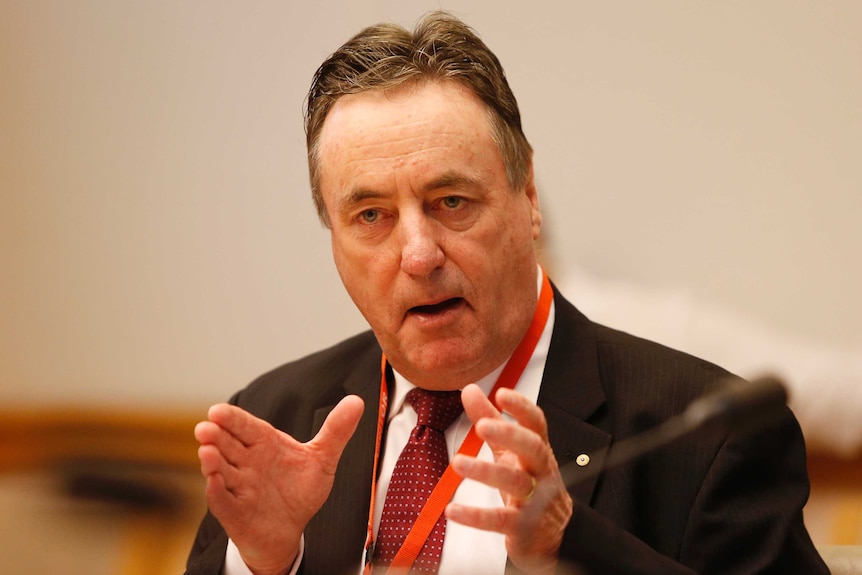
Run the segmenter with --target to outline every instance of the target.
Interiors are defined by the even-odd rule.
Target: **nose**
[[[413,276],[425,276],[444,264],[445,256],[436,233],[436,226],[424,215],[413,217],[402,217],[400,221],[402,245],[401,250],[401,269],[406,273]]]

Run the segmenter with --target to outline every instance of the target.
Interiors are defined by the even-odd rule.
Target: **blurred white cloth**
[[[710,361],[746,378],[753,378],[769,373],[781,377],[788,386],[791,407],[799,420],[810,448],[845,457],[856,456],[862,449],[862,349],[831,346],[799,337],[760,322],[756,318],[694,298],[686,292],[652,289],[625,282],[602,279],[581,269],[570,267],[556,279],[560,290],[592,320],[675,348]]]

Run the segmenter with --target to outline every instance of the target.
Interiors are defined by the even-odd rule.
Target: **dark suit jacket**
[[[803,440],[797,422],[787,409],[766,429],[746,435],[707,429],[623,466],[575,484],[570,491],[577,504],[566,532],[561,555],[564,566],[595,574],[809,575],[829,572],[814,549],[801,518],[809,489]],[[728,377],[720,368],[677,351],[592,323],[555,291],[556,320],[538,401],[547,418],[551,445],[562,467],[582,453],[592,458],[584,473],[599,462],[611,444],[645,431],[683,410],[692,400]],[[233,397],[232,402],[279,427],[302,442],[312,438],[333,406],[346,394],[358,394],[368,406],[342,457],[331,495],[305,531],[305,555],[300,572],[306,575],[338,575],[356,572],[362,555],[370,496],[380,372],[380,347],[370,331],[266,374]],[[187,575],[219,575],[223,563],[227,538],[217,521],[209,514],[203,519],[189,559]]]

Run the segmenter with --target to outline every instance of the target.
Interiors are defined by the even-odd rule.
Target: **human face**
[[[320,137],[321,192],[331,223],[331,239],[335,263],[347,291],[372,328],[391,365],[416,385],[429,389],[458,389],[486,375],[502,364],[519,344],[534,314],[537,300],[537,265],[533,242],[538,238],[541,222],[532,169],[524,190],[511,190],[500,151],[492,138],[488,111],[479,98],[459,83],[450,81],[409,84],[389,91],[374,90],[340,97],[327,116]]]

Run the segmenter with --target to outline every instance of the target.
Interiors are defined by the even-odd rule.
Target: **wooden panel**
[[[36,409],[0,412],[0,473],[11,480],[0,484],[4,488],[2,501],[41,501],[40,513],[25,512],[29,521],[22,525],[21,519],[7,513],[0,523],[0,532],[6,533],[5,542],[15,539],[7,534],[28,526],[31,541],[37,542],[52,537],[81,552],[67,558],[63,569],[71,573],[108,572],[120,575],[157,575],[181,572],[198,523],[205,511],[203,478],[200,473],[193,427],[205,414],[183,413],[150,413],[127,410]],[[52,567],[40,558],[36,547],[30,555],[29,567]],[[91,532],[104,534],[97,546],[85,545]],[[15,556],[27,557],[27,548],[15,550]],[[36,486],[43,488],[37,499],[31,493]]]
[[[197,449],[198,445],[193,435],[194,425],[205,417],[205,413],[147,413],[142,411],[62,409],[34,410],[0,412],[0,471],[48,465],[71,460],[100,459],[189,468],[198,468]]]
[[[808,464],[811,481],[811,496],[805,511],[806,523],[816,544],[821,545],[862,545],[862,457],[846,459],[819,453],[811,453],[809,457]]]

